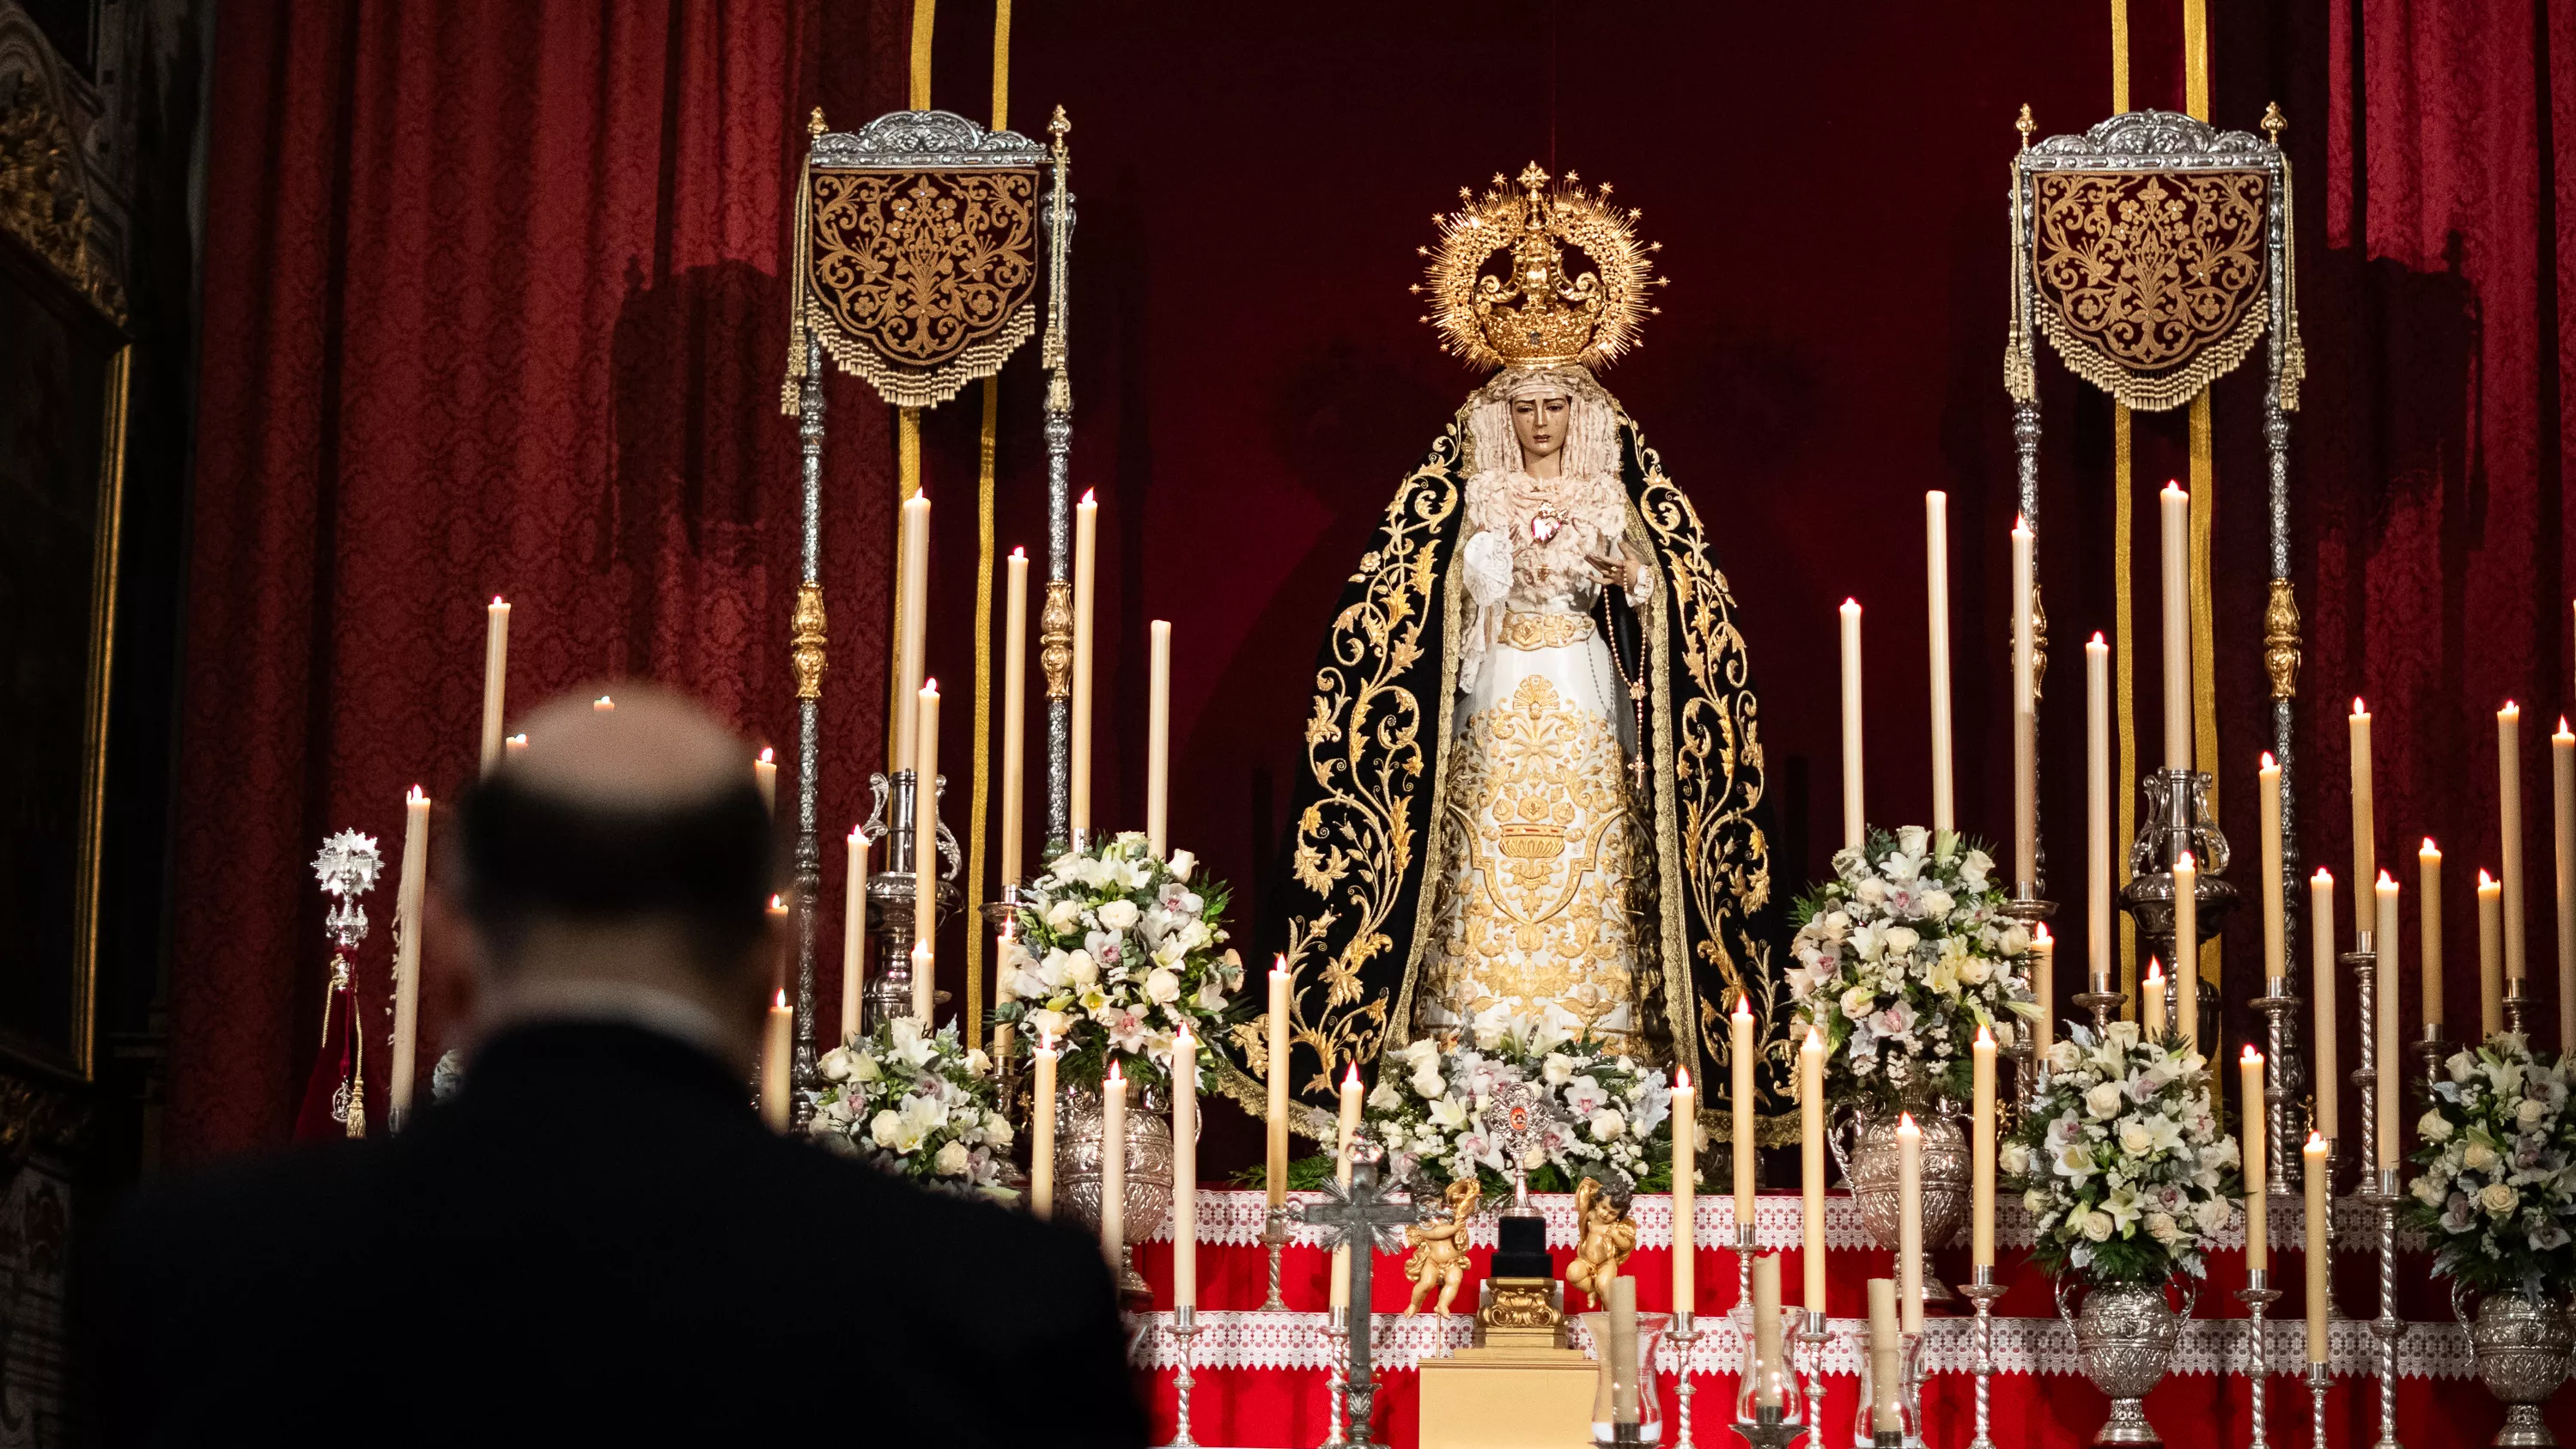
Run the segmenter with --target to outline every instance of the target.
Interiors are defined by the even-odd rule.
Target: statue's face
[[[1570,423],[1570,399],[1563,396],[1517,399],[1512,405],[1512,420],[1526,463],[1554,455],[1564,447]]]

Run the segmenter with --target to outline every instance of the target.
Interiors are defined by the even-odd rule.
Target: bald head
[[[596,709],[590,696],[558,698],[523,718],[528,746],[467,792],[459,808],[460,904],[485,941],[491,967],[504,975],[556,966],[609,949],[628,954],[648,948],[713,977],[731,976],[768,934],[764,904],[774,887],[771,819],[754,779],[749,748],[697,705],[668,691],[621,687],[614,710]]]
[[[616,809],[665,809],[701,803],[733,788],[755,788],[749,749],[696,703],[666,690],[628,685],[615,690],[614,708],[604,709],[589,695],[559,697],[520,721],[529,743],[502,769],[529,792],[571,804]]]

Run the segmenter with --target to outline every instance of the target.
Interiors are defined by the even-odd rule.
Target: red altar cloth
[[[1325,1355],[1319,1317],[1327,1305],[1327,1250],[1295,1241],[1282,1251],[1282,1295],[1291,1315],[1255,1315],[1267,1292],[1267,1250],[1221,1228],[1203,1228],[1198,1252],[1201,1334],[1193,1402],[1193,1435],[1201,1445],[1276,1449],[1320,1444],[1327,1430]],[[2051,1281],[2028,1263],[2026,1224],[2002,1222],[1996,1277],[2008,1290],[1996,1303],[1999,1362],[2005,1337],[2024,1347],[1992,1381],[1992,1436],[1999,1449],[2061,1449],[2087,1443],[2107,1411],[2107,1400],[2074,1368],[2070,1334],[2058,1321]],[[2463,1449],[2488,1442],[2504,1413],[2470,1374],[2464,1339],[2450,1317],[2446,1285],[2430,1280],[2422,1256],[2400,1253],[2399,1314],[2412,1325],[2399,1364],[2398,1427],[2406,1449]],[[2146,1407],[2170,1442],[2245,1442],[2249,1434],[2249,1384],[2242,1372],[2244,1258],[2240,1246],[2213,1254],[2194,1317],[2238,1320],[2232,1330],[2201,1330]],[[2268,1436],[2277,1445],[2313,1442],[2300,1324],[2304,1311],[2302,1254],[2275,1248],[2271,1281],[2285,1292],[2270,1310]],[[2377,1392],[2371,1344],[2360,1323],[2336,1324],[2335,1381],[2327,1396],[2328,1444],[2364,1446],[2376,1439]],[[1155,1311],[1138,1359],[1161,1365],[1141,1372],[1162,1443],[1175,1427],[1175,1376],[1168,1337],[1172,1289],[1170,1243],[1158,1240],[1139,1249],[1140,1268],[1153,1290]],[[1889,1253],[1846,1244],[1853,1226],[1850,1205],[1838,1193],[1829,1207],[1828,1313],[1840,1332],[1866,1313],[1866,1279],[1891,1274]],[[1418,1379],[1408,1352],[1389,1341],[1401,1326],[1381,1321],[1377,1432],[1394,1449],[1416,1445]],[[1965,1446],[1972,1433],[1972,1386],[1960,1339],[1951,1340],[1950,1364],[1931,1356],[1924,1395],[1931,1444]],[[1735,1449],[1729,1428],[1736,1379],[1713,1344],[1700,1348],[1693,1443]],[[2356,1219],[2343,1217],[2333,1268],[2338,1305],[2367,1317],[2377,1311],[2376,1258]],[[1710,1231],[1711,1204],[1703,1200],[1695,1309],[1707,1330],[1737,1301],[1736,1254],[1707,1245],[1731,1234]],[[1649,1222],[1643,1199],[1638,1211],[1647,1241],[1628,1261],[1642,1311],[1671,1307],[1669,1221]],[[1825,1374],[1825,1444],[1842,1449],[1857,1412],[1858,1379],[1843,1367]],[[1397,1257],[1382,1254],[1371,1295],[1379,1315],[1401,1314],[1411,1292]],[[1951,1282],[1966,1279],[1965,1247],[1934,1254],[1935,1273]],[[2576,1434],[2576,1395],[2561,1394],[2548,1416],[2561,1435]],[[1477,1247],[1457,1303],[1472,1306],[1491,1248]],[[2299,1243],[2294,1202],[2275,1206],[2274,1243]],[[1784,1292],[1794,1299],[1802,1282],[1802,1253],[1782,1248]],[[1220,1221],[1213,1202],[1239,1196],[1210,1189],[1202,1193],[1202,1222]],[[1672,1423],[1676,1376],[1659,1375],[1668,1424]],[[2214,1373],[2213,1345],[2230,1354],[2231,1372]],[[1765,1214],[1794,1205],[1795,1198],[1766,1198]],[[1558,1244],[1551,1251],[1560,1274],[1572,1251]],[[1401,1329],[1417,1347],[1429,1324]],[[1766,1216],[1765,1246],[1781,1236]]]

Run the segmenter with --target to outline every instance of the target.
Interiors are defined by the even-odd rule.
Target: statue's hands
[[[1585,558],[1602,584],[1632,590],[1637,586],[1641,570],[1638,565],[1624,558],[1614,544],[1611,552],[1606,555],[1586,552]]]

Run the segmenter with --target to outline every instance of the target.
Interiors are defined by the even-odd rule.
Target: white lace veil
[[[1563,471],[1574,477],[1614,475],[1619,461],[1616,419],[1607,395],[1590,373],[1579,365],[1548,368],[1518,368],[1502,371],[1470,398],[1468,475],[1491,469],[1519,469],[1522,463],[1519,443],[1511,419],[1511,404],[1523,398],[1566,396],[1572,405]]]

